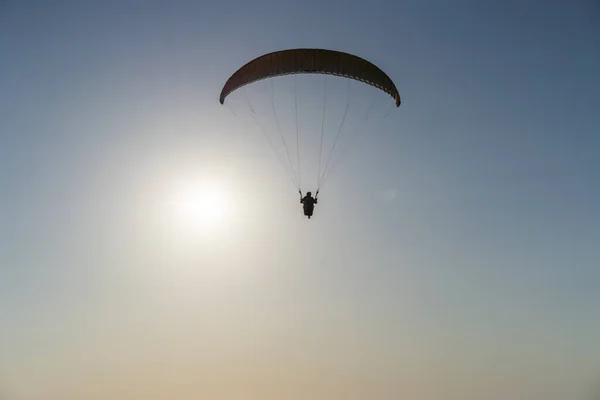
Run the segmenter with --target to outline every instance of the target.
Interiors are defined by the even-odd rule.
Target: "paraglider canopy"
[[[225,84],[220,95],[220,103],[224,104],[225,98],[233,91],[250,83],[271,77],[293,74],[324,74],[340,76],[357,80],[366,83],[384,91],[394,98],[397,108],[401,103],[399,93],[394,83],[380,68],[368,61],[357,56],[342,52],[323,49],[300,48],[280,51],[269,53],[254,59],[236,71]]]

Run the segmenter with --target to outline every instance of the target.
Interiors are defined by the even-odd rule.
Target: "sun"
[[[232,202],[231,196],[223,182],[213,180],[199,179],[180,182],[173,191],[172,195],[171,210],[174,223],[180,228],[186,230],[200,230],[209,229],[213,231],[221,225],[226,224],[231,216],[232,212]]]

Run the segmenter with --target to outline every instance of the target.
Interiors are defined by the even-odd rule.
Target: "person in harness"
[[[302,197],[302,193],[303,192],[299,191],[300,195],[300,203],[303,204],[304,214],[306,216],[307,216],[309,220],[313,214],[314,209],[314,205],[318,203],[317,196],[318,198],[318,190],[314,198],[312,197],[312,193],[307,191],[306,196]]]

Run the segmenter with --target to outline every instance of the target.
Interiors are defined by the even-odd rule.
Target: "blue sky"
[[[402,1],[129,2],[5,1],[0,4],[0,387],[10,399],[223,398],[365,398],[409,396],[416,399],[506,398],[551,399],[583,398],[599,380],[600,294],[600,181],[599,136],[600,7],[593,1]],[[222,85],[239,66],[264,53],[294,47],[318,47],[346,51],[374,61],[396,82],[404,103],[359,139],[332,175],[311,222],[302,216],[296,193],[263,137],[217,102]],[[169,197],[180,182],[218,182],[228,220],[191,227],[170,219]]]

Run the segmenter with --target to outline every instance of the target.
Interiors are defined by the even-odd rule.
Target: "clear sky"
[[[0,5],[0,394],[2,400],[186,399],[511,399],[546,400],[585,399],[600,382],[600,96],[600,4],[596,1],[327,1],[3,1]],[[354,53],[375,62],[396,82],[404,103],[354,143],[322,191],[313,220],[304,218],[295,189],[260,133],[217,102],[219,93],[228,76],[249,60],[267,52],[294,47],[322,47]],[[210,215],[194,214],[196,202]]]

